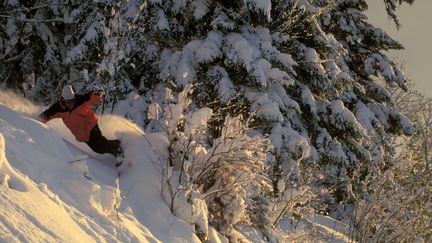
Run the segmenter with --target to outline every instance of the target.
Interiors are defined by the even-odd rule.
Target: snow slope
[[[136,131],[137,127],[125,120],[112,116],[99,118],[101,129],[107,137],[120,136],[124,141],[126,158],[134,161],[134,165],[119,178],[112,163],[113,159],[106,156],[69,163],[67,162],[83,156],[83,152],[62,139],[59,134],[72,141],[70,133],[57,118],[47,125],[28,117],[35,114],[37,110],[20,109],[29,105],[24,103],[7,104],[0,98],[0,241],[13,242],[162,242],[199,242],[198,238],[194,235],[190,225],[174,217],[160,195],[160,173],[157,165],[151,162],[150,157],[157,161],[154,149],[149,148],[148,140],[156,146],[163,146],[163,141],[155,134],[146,138]],[[76,144],[84,149],[88,149],[86,144]],[[91,181],[83,176],[91,177]]]

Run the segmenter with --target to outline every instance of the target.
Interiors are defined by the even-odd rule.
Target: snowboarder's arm
[[[91,92],[81,95],[77,95],[77,106],[81,106],[83,104],[90,106],[96,104],[100,103],[102,101],[102,97],[100,96],[95,92]]]
[[[61,109],[59,102],[56,102],[50,107],[39,115],[39,120],[44,123],[45,123],[52,119],[57,118],[59,117],[60,107]]]

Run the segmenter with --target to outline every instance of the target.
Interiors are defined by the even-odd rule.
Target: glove
[[[98,90],[97,89],[96,94],[101,97],[105,95],[105,91],[103,90]]]
[[[102,97],[97,94],[98,93],[93,92],[91,93],[90,102],[93,104],[97,104],[101,102],[102,101]]]

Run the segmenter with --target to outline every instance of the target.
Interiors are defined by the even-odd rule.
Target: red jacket
[[[95,112],[92,110],[91,105],[96,104],[100,102],[100,97],[94,98],[91,93],[81,95],[75,95],[75,104],[71,110],[67,109],[59,100],[46,110],[40,115],[41,120],[45,123],[52,119],[57,118],[61,118],[66,126],[70,129],[71,133],[75,136],[76,140],[81,142],[85,142],[89,141],[90,133],[91,131],[97,123],[98,119]]]

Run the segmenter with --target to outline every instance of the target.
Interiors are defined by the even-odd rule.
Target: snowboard
[[[78,150],[83,153],[83,156],[78,157],[74,160],[68,161],[68,163],[73,163],[81,161],[88,159],[96,159],[108,162],[114,166],[117,162],[115,157],[113,155],[109,154],[98,154],[94,152],[91,152],[91,149],[87,147],[88,146],[83,143],[81,144],[80,142],[76,141],[71,141],[68,139],[61,136],[60,136],[64,142],[70,145],[71,145]]]
[[[74,163],[87,160],[88,159],[96,159],[105,162],[109,163],[112,167],[116,169],[118,177],[120,177],[127,169],[131,167],[133,163],[126,159],[121,163],[126,163],[125,165],[119,166],[120,167],[115,166],[118,162],[114,156],[110,154],[97,154],[93,152],[89,152],[90,148],[86,149],[86,147],[83,143],[81,146],[80,142],[75,141],[71,141],[68,139],[61,136],[60,136],[64,142],[72,146],[83,153],[83,155],[73,160],[67,162],[71,164]],[[91,180],[90,176],[88,175],[84,175],[84,177],[90,180]]]
[[[117,172],[119,178],[128,168],[130,168],[133,164],[133,162],[129,160],[125,160],[121,163],[127,163],[124,165],[120,166],[120,168],[117,167]]]

